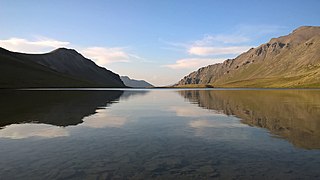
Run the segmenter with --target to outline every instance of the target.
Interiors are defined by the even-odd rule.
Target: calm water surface
[[[320,90],[222,90],[120,90],[36,90],[0,91],[0,179],[148,179],[281,179],[320,179]]]

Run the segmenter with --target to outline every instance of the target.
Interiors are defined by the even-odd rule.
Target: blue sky
[[[320,26],[320,1],[316,0],[301,1],[293,0],[271,0],[265,1],[251,0],[217,1],[211,0],[109,0],[102,1],[60,0],[0,0],[0,46],[13,51],[19,51],[32,53],[47,52],[62,46],[75,49],[98,64],[121,75],[127,75],[136,79],[144,79],[156,85],[166,85],[174,83],[187,74],[205,65],[216,63],[228,58],[233,58],[250,48],[266,42],[271,38],[287,34],[296,28],[303,25]]]

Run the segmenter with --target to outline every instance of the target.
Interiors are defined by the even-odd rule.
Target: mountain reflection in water
[[[297,147],[308,149],[320,149],[320,93],[316,90],[215,90],[211,91],[201,90],[185,90],[178,93],[193,103],[195,103],[204,108],[222,112],[227,115],[233,115],[241,119],[242,123],[252,126],[260,127],[268,129],[271,133],[279,137],[286,139]]]
[[[119,98],[123,93],[123,91],[108,91],[110,92],[102,91],[49,91],[9,91],[1,92],[0,97],[1,97],[0,106],[1,109],[0,114],[1,119],[0,123],[0,127],[12,124],[29,123],[37,123],[48,124],[58,126],[63,126],[76,125],[82,123],[84,117],[95,114],[97,109],[106,107],[113,103],[117,103]]]
[[[15,91],[1,91],[0,94],[0,115],[1,119],[0,124],[0,128],[11,124],[32,123],[39,123],[65,127],[66,126],[75,125],[83,123],[83,118],[94,114],[100,109],[104,109],[113,103],[118,103],[120,96],[125,99],[137,95],[142,95],[148,93],[148,91],[132,91],[112,90],[111,91],[91,90],[86,91],[84,90],[61,90],[57,91],[51,90],[17,90]]]
[[[216,90],[208,90],[154,89],[150,90],[132,89],[90,89],[59,90],[0,91],[0,148],[0,179],[124,179],[210,179],[214,178],[225,179],[319,179],[320,152],[318,143],[319,135],[319,96],[318,91],[286,91]],[[273,138],[266,129],[252,127],[248,125],[265,127],[275,135],[282,138]],[[304,148],[295,148],[293,144]]]

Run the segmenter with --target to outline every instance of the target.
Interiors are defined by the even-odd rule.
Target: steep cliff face
[[[271,39],[268,43],[260,45],[259,47],[253,48],[233,59],[229,59],[221,63],[207,66],[199,69],[186,76],[176,84],[179,86],[197,84],[209,84],[214,86],[229,87],[320,87],[320,27],[303,26],[295,30],[289,35]]]

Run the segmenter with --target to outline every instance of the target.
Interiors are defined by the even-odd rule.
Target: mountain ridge
[[[121,80],[119,75],[114,73],[111,71],[97,65],[91,60],[86,58],[76,51],[76,50],[64,48],[59,48],[51,52],[40,54],[29,54],[10,51],[0,47],[0,73],[1,77],[0,82],[0,88],[18,88],[41,87],[126,87]]]
[[[228,59],[221,63],[215,64],[200,68],[181,79],[175,86],[180,87],[199,85],[208,85],[216,87],[268,87],[272,88],[291,87],[320,87],[320,55],[319,51],[320,47],[320,26],[302,26],[288,35],[276,38],[272,38],[270,41],[255,48],[252,48],[233,59]]]
[[[153,85],[144,80],[138,80],[132,79],[127,76],[122,76],[120,77],[122,81],[123,81],[125,85],[129,87],[140,88],[154,87]]]

